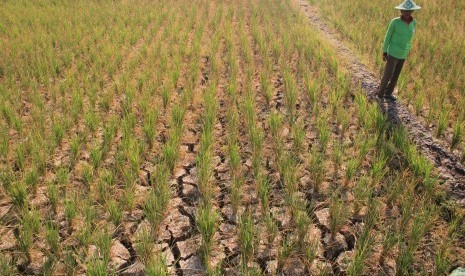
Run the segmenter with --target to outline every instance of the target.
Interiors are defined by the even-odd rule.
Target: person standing
[[[416,27],[416,19],[413,18],[412,13],[417,10],[422,8],[416,4],[411,0],[405,0],[404,2],[396,7],[401,12],[401,16],[393,19],[389,25],[384,39],[383,48],[383,59],[386,63],[382,79],[379,86],[378,95],[379,98],[386,98],[394,101],[398,99],[393,93],[406,58],[411,48],[411,43]]]

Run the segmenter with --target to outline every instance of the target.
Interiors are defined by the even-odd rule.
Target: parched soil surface
[[[335,48],[337,53],[344,59],[351,73],[353,82],[359,84],[365,90],[370,101],[378,101],[381,108],[388,117],[391,122],[404,126],[411,138],[418,147],[422,154],[432,162],[439,173],[439,177],[444,181],[444,187],[449,197],[460,205],[465,207],[465,168],[460,162],[459,158],[449,151],[446,142],[436,138],[423,126],[418,118],[409,112],[407,108],[398,101],[393,102],[389,100],[379,101],[376,95],[379,83],[379,78],[365,65],[358,59],[356,54],[349,49],[338,33],[329,27],[321,18],[318,13],[317,8],[312,6],[305,0],[296,0],[307,17],[309,23],[318,29],[321,33],[331,44]]]
[[[377,78],[362,64],[358,62],[304,1],[240,0],[234,1],[180,0],[157,7],[164,16],[155,29],[150,22],[146,31],[124,52],[118,71],[102,82],[102,95],[96,106],[109,94],[108,107],[96,112],[100,119],[94,132],[85,132],[85,118],[80,116],[47,160],[46,172],[38,181],[36,191],[27,190],[25,208],[17,208],[10,193],[0,193],[0,269],[24,275],[65,274],[85,275],[98,264],[104,264],[106,272],[118,275],[147,275],[154,258],[160,255],[163,260],[157,267],[171,275],[206,275],[215,273],[227,275],[345,275],[351,262],[357,256],[364,232],[371,242],[364,268],[367,275],[396,275],[399,252],[415,233],[409,226],[420,224],[425,231],[412,254],[411,272],[435,272],[435,251],[448,237],[449,221],[433,213],[424,191],[418,191],[415,177],[410,170],[384,160],[366,123],[368,115],[360,115],[359,109],[370,108],[364,97],[350,85],[329,57],[330,51],[310,27],[302,24],[303,18],[296,16],[300,4],[313,24],[320,29],[347,62],[355,83],[360,83],[373,102]],[[446,183],[451,197],[463,203],[464,168],[398,103],[380,103],[392,120],[406,126],[424,154],[434,161]],[[199,160],[206,140],[210,141],[211,158],[209,166],[212,209],[218,216],[211,242],[211,251],[207,260],[202,259],[201,245],[204,238],[199,230],[199,211],[206,197],[201,191],[202,164]],[[176,110],[183,110],[182,127],[174,150],[176,158],[167,179],[170,190],[167,207],[161,212],[155,226],[147,203],[161,184],[157,174],[167,155],[167,146],[174,131],[173,115]],[[465,263],[465,246],[452,238],[446,249],[452,266]],[[39,216],[37,229],[28,248],[21,246],[25,222],[31,214]],[[58,182],[60,168],[67,170],[67,179],[61,184],[57,206],[53,209],[50,188]],[[155,133],[149,146],[145,135],[148,110],[158,112],[151,126]],[[95,152],[105,141],[107,125],[114,123],[105,154],[97,163]],[[215,106],[211,140],[204,138],[205,116]],[[71,146],[74,133],[84,133],[74,164],[71,160]],[[238,147],[238,165],[234,172],[229,147],[236,142]],[[253,227],[250,245],[244,232],[248,215]],[[260,191],[263,178],[269,181],[268,193]],[[91,109],[91,101],[85,96],[83,109]],[[75,215],[70,218],[70,201],[75,204]],[[58,236],[51,236],[50,225],[54,226]],[[114,204],[120,213],[120,219],[115,219]],[[250,255],[244,256],[246,246],[251,245]],[[164,89],[171,89],[167,100],[163,95]],[[273,117],[278,128],[272,135]],[[259,149],[252,143],[261,138]],[[212,100],[206,93],[214,88]],[[171,74],[177,66],[179,75]],[[414,207],[421,202],[424,209]],[[291,30],[302,26],[301,32]],[[387,239],[397,233],[394,241]],[[112,179],[105,178],[111,171]]]

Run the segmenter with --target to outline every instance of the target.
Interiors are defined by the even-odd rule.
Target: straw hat
[[[411,0],[405,0],[404,2],[396,7],[394,8],[401,10],[416,10],[421,9],[421,7],[417,5]]]

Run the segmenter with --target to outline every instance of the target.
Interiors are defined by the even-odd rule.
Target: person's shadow
[[[386,116],[387,114],[388,121],[394,124],[399,125],[401,124],[401,121],[398,115],[398,105],[397,101],[395,101],[388,99],[384,99],[379,101],[378,102],[378,103],[381,108],[381,109]]]
[[[399,112],[398,107],[399,109],[399,102],[388,99],[380,99],[375,96],[375,100],[383,114],[387,117],[388,126],[386,130],[386,135],[388,139],[390,138],[393,131],[398,128],[402,126],[402,123],[400,118],[399,117]]]

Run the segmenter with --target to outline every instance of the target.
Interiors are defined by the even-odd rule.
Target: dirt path
[[[453,154],[421,124],[419,119],[410,113],[407,108],[398,102],[386,101],[380,104],[381,109],[387,114],[390,121],[404,126],[422,154],[428,158],[435,166],[439,174],[440,179],[444,182],[444,187],[449,198],[455,201],[461,206],[465,206],[465,168]],[[354,54],[339,37],[337,32],[331,29],[319,16],[316,8],[312,6],[305,0],[295,0],[308,19],[310,24],[317,28],[328,41],[335,49],[349,69],[352,76],[352,82],[360,84],[364,91],[365,90],[370,101],[376,101],[376,93],[379,81],[375,74],[369,70],[367,66],[360,62]]]

